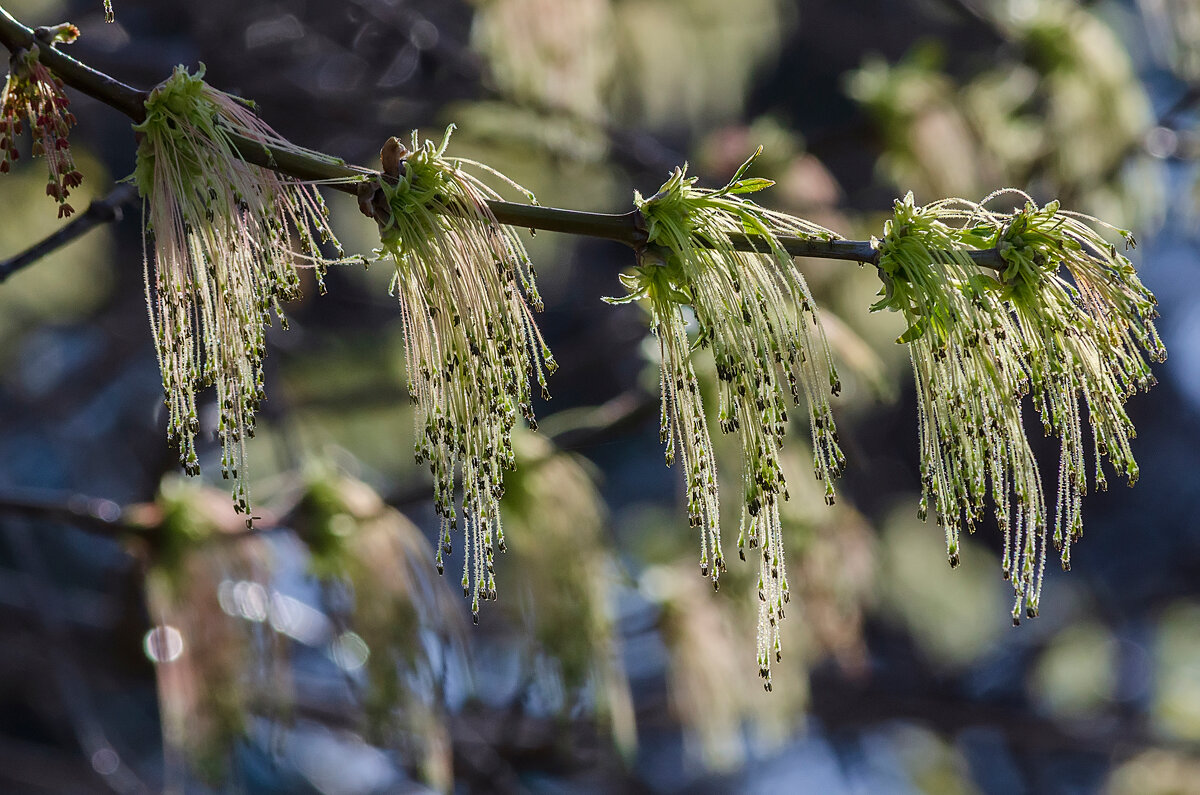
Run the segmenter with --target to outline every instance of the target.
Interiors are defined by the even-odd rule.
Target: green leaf
[[[618,278],[622,285],[628,290],[632,292],[644,291],[643,279],[637,274],[620,273]]]
[[[602,301],[610,305],[623,305],[637,302],[646,296],[645,290],[640,292],[631,294],[621,297],[601,297]]]
[[[969,283],[978,293],[983,294],[987,292],[999,292],[1003,289],[1003,285],[993,277],[983,274],[977,274],[969,277]]]
[[[677,304],[686,305],[692,305],[693,299],[689,292],[677,288],[671,287],[666,290],[666,297]]]
[[[896,344],[906,344],[914,341],[923,335],[928,327],[928,318],[922,317],[910,326],[901,336],[896,339]]]
[[[776,184],[773,180],[762,178],[752,178],[731,183],[726,192],[730,194],[743,194],[756,192],[772,186]]]
[[[763,223],[761,219],[754,214],[749,212],[738,213],[744,229],[747,234],[764,238],[764,242],[763,250],[766,251],[772,248],[771,240],[773,237],[771,230]]]
[[[440,144],[436,150],[436,155],[441,156],[448,147],[451,136],[456,129],[456,125],[454,123],[450,123],[445,130],[443,138]]]
[[[741,179],[741,178],[758,157],[763,153],[763,148],[760,144],[756,150],[738,169],[730,181],[731,185]]]

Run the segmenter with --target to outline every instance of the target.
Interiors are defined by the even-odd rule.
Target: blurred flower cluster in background
[[[284,305],[291,328],[268,330],[255,438],[246,442],[256,528],[234,515],[220,477],[219,408],[210,393],[196,394],[198,478],[185,478],[163,435],[169,416],[147,320],[136,209],[0,284],[0,759],[0,790],[19,792],[290,792],[529,791],[998,793],[1072,791],[1150,794],[1200,791],[1200,280],[1200,16],[1189,0],[811,0],[345,0],[339,3],[122,0],[110,25],[96,0],[12,0],[3,7],[30,26],[72,21],[83,32],[70,54],[143,89],[204,62],[211,86],[255,101],[262,120],[294,143],[372,167],[386,138],[413,130],[436,141],[455,122],[454,153],[490,164],[530,189],[544,205],[623,213],[687,161],[700,187],[720,188],[759,144],[765,148],[746,176],[777,181],[754,199],[857,240],[879,235],[897,197],[913,190],[918,205],[1010,186],[1135,231],[1139,277],[1158,297],[1169,361],[1153,367],[1160,386],[1128,401],[1140,482],[1082,498],[1086,535],[1071,548],[1071,573],[1048,566],[1039,618],[1011,627],[1012,585],[1001,578],[1003,535],[990,515],[957,542],[961,565],[950,570],[942,529],[918,518],[921,482],[914,388],[902,316],[868,312],[881,286],[874,269],[845,262],[796,260],[818,306],[842,389],[831,402],[846,460],[835,505],[826,505],[803,416],[792,418],[778,461],[790,498],[777,504],[791,595],[767,694],[755,660],[759,566],[728,555],[719,593],[696,569],[699,529],[688,526],[686,479],[664,466],[658,433],[660,348],[643,305],[606,306],[636,262],[626,246],[521,230],[545,308],[537,323],[557,362],[549,402],[533,396],[539,431],[515,428],[500,515],[508,550],[494,559],[498,596],[473,627],[455,576],[439,577],[433,563],[441,534],[428,467],[416,462],[402,313],[388,290],[392,268],[329,266],[320,297],[313,269],[298,269],[301,297]],[[136,139],[122,115],[69,89],[78,211],[135,169]],[[0,180],[0,258],[19,252],[61,225],[47,199],[45,164],[21,157]],[[743,485],[738,434],[712,433],[724,544],[733,545]],[[332,228],[349,254],[378,247],[378,229],[345,194],[328,195]],[[1059,446],[1026,410],[1026,432],[1038,460],[1053,461]],[[700,392],[715,399],[722,383],[710,356],[691,357]],[[444,567],[458,573],[464,551],[456,541]],[[715,431],[718,400],[705,399]]]

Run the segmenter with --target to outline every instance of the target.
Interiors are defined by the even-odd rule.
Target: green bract
[[[140,135],[134,179],[144,203],[145,274],[147,297],[169,414],[168,433],[179,446],[182,465],[190,475],[200,470],[194,439],[199,429],[195,389],[214,384],[217,392],[223,476],[233,479],[235,507],[248,514],[244,439],[253,435],[255,411],[264,397],[262,363],[265,352],[265,331],[272,309],[284,322],[279,302],[300,296],[300,282],[294,262],[298,256],[317,268],[318,280],[328,262],[319,249],[314,235],[341,250],[327,225],[325,205],[314,188],[243,160],[230,137],[236,135],[277,151],[305,151],[281,138],[256,117],[248,104],[203,83],[203,68],[195,76],[178,66],[172,77],[154,89],[146,103],[146,120],[133,127]],[[293,232],[303,251],[293,251]]]
[[[1162,360],[1166,354],[1153,325],[1155,301],[1129,264],[1091,225],[1096,219],[1060,211],[1057,201],[1040,208],[1019,191],[1001,191],[978,204],[956,199],[916,207],[911,194],[897,204],[878,247],[885,297],[872,308],[903,312],[910,327],[897,341],[909,344],[917,383],[924,511],[931,500],[946,532],[950,563],[957,564],[959,531],[981,520],[988,491],[1005,537],[1004,574],[1012,577],[1016,594],[1012,618],[1037,615],[1050,519],[1037,462],[1024,435],[1021,401],[1030,394],[1048,434],[1058,436],[1061,445],[1053,540],[1062,551],[1062,565],[1069,568],[1071,542],[1082,535],[1081,498],[1087,487],[1081,404],[1085,402],[1094,440],[1095,484],[1105,487],[1104,456],[1134,483],[1138,473],[1129,442],[1136,433],[1122,405],[1128,396],[1155,383],[1147,359]],[[980,274],[966,250],[995,247],[1006,264],[995,276]],[[1008,214],[989,210],[983,205],[1008,192],[1020,196],[1025,206]],[[1130,243],[1130,234],[1116,229]]]
[[[762,208],[742,196],[773,185],[766,179],[742,178],[762,150],[758,149],[721,190],[702,190],[679,168],[652,198],[634,194],[648,237],[635,275],[622,278],[631,295],[621,301],[648,298],[662,353],[662,438],[671,464],[677,444],[685,463],[691,524],[701,528],[701,572],[716,582],[725,565],[721,550],[715,465],[701,397],[691,363],[683,306],[691,306],[699,328],[697,345],[712,348],[720,384],[719,418],[723,432],[739,434],[743,453],[743,504],[738,551],[760,548],[758,660],[766,688],[770,690],[770,663],[781,651],[778,625],[789,597],[778,503],[788,495],[778,455],[785,433],[789,403],[805,406],[811,430],[815,473],[826,485],[826,499],[833,503],[833,481],[844,465],[827,395],[840,389],[809,287],[778,239],[781,234],[830,240],[837,235],[809,222]],[[739,251],[738,246],[751,247],[759,253]]]
[[[461,583],[477,617],[480,599],[496,598],[492,544],[505,548],[499,510],[504,470],[513,467],[512,430],[520,414],[535,428],[530,381],[534,376],[547,400],[546,376],[557,366],[535,325],[531,308],[542,310],[530,261],[515,231],[496,222],[486,202],[499,196],[462,167],[477,166],[511,185],[515,184],[474,161],[443,157],[453,125],[439,144],[420,143],[414,131],[411,152],[391,138],[384,150],[385,173],[390,159],[398,164],[397,174],[379,180],[386,207],[374,209],[384,251],[396,260],[393,286],[403,313],[409,392],[416,405],[416,458],[429,463],[435,480],[435,506],[442,524],[437,563],[440,572],[459,521],[453,498],[457,473],[462,477],[464,538],[468,540]]]

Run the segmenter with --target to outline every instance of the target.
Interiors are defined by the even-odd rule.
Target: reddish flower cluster
[[[20,158],[15,141],[27,124],[33,136],[32,154],[45,158],[50,173],[45,192],[59,203],[59,219],[70,215],[75,211],[67,201],[71,190],[82,183],[82,175],[76,167],[71,154],[68,136],[70,128],[75,124],[75,118],[69,109],[69,101],[63,89],[63,81],[38,61],[38,47],[35,43],[30,49],[16,52],[11,59],[10,72],[3,89],[0,117],[0,173],[10,171],[11,163]]]

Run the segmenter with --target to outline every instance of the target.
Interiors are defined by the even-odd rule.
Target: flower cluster
[[[630,295],[620,301],[648,298],[662,353],[662,435],[670,465],[677,444],[685,462],[691,524],[701,528],[701,572],[716,584],[724,565],[719,538],[716,473],[701,397],[691,364],[683,306],[691,306],[698,326],[698,345],[712,348],[719,382],[719,420],[723,433],[738,433],[743,453],[743,500],[738,547],[743,560],[747,549],[760,549],[758,663],[769,690],[771,659],[781,656],[779,624],[789,597],[778,502],[788,494],[779,459],[790,404],[805,406],[811,432],[815,473],[825,484],[827,502],[834,502],[833,480],[845,466],[827,396],[840,388],[809,287],[778,239],[782,234],[830,240],[836,235],[816,225],[760,207],[743,196],[774,184],[767,180],[742,178],[762,149],[757,150],[722,189],[704,190],[678,168],[657,194],[647,199],[635,193],[635,203],[645,221],[647,240],[636,275],[623,278]]]
[[[473,161],[443,157],[453,125],[439,145],[413,137],[411,151],[392,137],[381,152],[385,175],[362,194],[381,206],[364,205],[379,223],[383,251],[395,260],[394,292],[398,296],[403,319],[410,396],[416,405],[416,461],[429,463],[435,482],[435,507],[441,521],[441,542],[436,553],[439,573],[459,521],[454,498],[456,480],[461,481],[465,548],[462,585],[477,621],[480,600],[495,599],[494,548],[505,549],[499,510],[504,471],[515,464],[511,435],[519,414],[535,428],[530,380],[536,378],[544,399],[549,399],[545,377],[558,366],[535,325],[531,309],[542,310],[532,265],[515,231],[498,224],[486,203],[499,195],[463,167],[478,167],[514,186],[511,181]]]
[[[1131,394],[1154,384],[1146,357],[1160,361],[1166,354],[1153,326],[1154,298],[1138,280],[1131,264],[1090,225],[1095,219],[1061,211],[1056,201],[1040,209],[1023,193],[1024,207],[1005,214],[984,207],[999,193],[979,204],[953,199],[916,207],[910,194],[897,204],[877,250],[886,294],[873,308],[900,311],[910,325],[898,341],[909,345],[917,387],[922,484],[922,516],[931,502],[945,531],[951,565],[958,564],[960,529],[972,530],[982,517],[989,491],[1005,540],[1004,573],[1014,584],[1013,622],[1038,613],[1050,521],[1039,468],[1024,432],[1021,402],[1030,395],[1046,430],[1061,440],[1053,541],[1062,551],[1063,568],[1069,568],[1070,543],[1082,535],[1081,498],[1087,487],[1080,399],[1085,403],[1094,441],[1095,483],[1104,488],[1103,456],[1134,482],[1138,471],[1129,445],[1135,431],[1122,405]],[[967,251],[994,247],[1006,264],[994,277],[980,272]]]
[[[1097,219],[1061,210],[1057,201],[1040,208],[1026,195],[1018,194],[1025,204],[1010,214],[990,212],[981,207],[973,208],[969,244],[998,249],[1007,266],[998,276],[999,292],[1013,314],[1033,400],[1047,433],[1060,438],[1061,450],[1054,542],[1061,550],[1063,568],[1069,568],[1071,542],[1081,536],[1080,499],[1087,489],[1080,404],[1084,400],[1093,439],[1095,486],[1105,489],[1104,458],[1133,484],[1139,475],[1129,442],[1137,434],[1123,406],[1126,398],[1155,384],[1148,360],[1164,361],[1167,354],[1154,326],[1156,299],[1141,283],[1128,259],[1096,231]],[[1135,241],[1127,230],[1114,230],[1132,247]]]
[[[167,432],[179,447],[182,467],[191,475],[199,471],[195,440],[198,428],[196,388],[215,384],[219,409],[218,434],[222,446],[222,475],[234,479],[233,494],[237,509],[249,513],[244,440],[253,435],[256,410],[264,397],[262,362],[265,352],[265,331],[272,309],[286,327],[279,302],[300,297],[300,281],[295,265],[297,257],[316,267],[318,283],[329,260],[322,253],[317,242],[331,242],[341,257],[341,250],[327,225],[325,204],[314,188],[243,160],[230,136],[239,136],[276,151],[301,151],[261,122],[247,103],[208,86],[201,77],[179,66],[172,77],[154,89],[146,103],[146,121],[134,126],[140,138],[134,178],[144,202],[144,233],[146,290],[169,415]],[[293,249],[293,232],[302,250]]]
[[[987,277],[980,275],[964,248],[959,229],[947,222],[957,218],[958,203],[915,206],[911,193],[895,205],[894,217],[885,223],[883,239],[878,243],[880,273],[885,282],[886,296],[871,309],[900,311],[910,325],[897,341],[908,344],[914,370],[919,411],[922,492],[921,515],[925,515],[931,502],[946,535],[948,557],[953,567],[959,563],[961,529],[971,530],[982,519],[990,479],[998,517],[1016,552],[1010,561],[1006,542],[1005,576],[1011,573],[1021,595],[1029,595],[1035,605],[1040,572],[1037,528],[1045,526],[1046,512],[1037,463],[1025,437],[1020,407],[1025,375],[1013,343],[1017,336],[1011,319]]]
[[[0,172],[8,172],[19,155],[15,141],[27,124],[33,137],[32,152],[34,156],[43,156],[49,171],[46,193],[59,203],[58,218],[64,218],[74,213],[74,209],[67,201],[71,190],[82,184],[82,175],[75,166],[68,139],[69,131],[76,121],[63,88],[63,81],[39,62],[39,45],[35,42],[29,49],[15,51],[10,60],[10,71],[3,89],[0,117]],[[64,24],[48,30],[47,45],[58,42],[71,43],[79,36],[79,30],[72,25]]]

